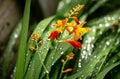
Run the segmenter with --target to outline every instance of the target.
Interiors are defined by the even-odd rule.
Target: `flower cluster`
[[[83,7],[83,5],[78,5],[76,6],[71,10],[70,9],[70,14],[69,12],[68,17],[62,20],[57,20],[56,24],[53,24],[54,27],[57,27],[57,30],[52,31],[50,34],[49,38],[52,40],[58,40],[60,33],[61,33],[66,30],[68,31],[69,35],[74,34],[74,35],[73,39],[64,40],[60,40],[60,42],[66,42],[70,44],[75,48],[82,48],[82,44],[76,40],[78,40],[78,39],[82,40],[82,36],[86,33],[89,32],[89,29],[85,28],[82,27],[87,23],[86,21],[80,22],[79,21],[77,17],[75,16],[78,15],[80,11]],[[73,22],[70,21],[73,20]]]
[[[31,35],[30,39],[34,44],[35,42],[35,46],[30,45],[28,48],[29,50],[33,51],[37,50],[38,45],[39,45],[44,41],[40,40],[40,36],[39,33],[35,32]]]
[[[77,4],[79,5],[77,5],[72,9],[71,9],[69,14],[68,15],[69,17],[78,15],[83,7],[85,6],[83,5]]]

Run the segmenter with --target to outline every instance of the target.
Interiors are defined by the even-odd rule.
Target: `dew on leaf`
[[[107,40],[106,45],[110,45],[110,42],[108,41]]]
[[[99,34],[102,35],[102,31],[100,31]]]
[[[61,54],[62,55],[65,53],[62,51]]]
[[[51,58],[52,59],[54,59],[53,55]]]
[[[81,68],[81,62],[79,62],[78,65],[79,68]]]
[[[103,27],[103,24],[99,24],[99,27]]]
[[[98,57],[96,56],[95,54],[94,58]]]
[[[84,77],[84,75],[80,76],[83,77]]]
[[[18,34],[14,34],[14,37],[17,38],[18,36]]]
[[[107,23],[106,22],[105,27],[109,27],[110,25],[111,24]]]
[[[91,30],[94,32],[96,32],[96,29],[94,28]]]

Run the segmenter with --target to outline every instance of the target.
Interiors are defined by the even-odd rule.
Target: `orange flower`
[[[53,39],[58,39],[58,36],[59,34],[57,30],[53,31],[52,31],[49,37],[50,39],[55,40]]]
[[[64,63],[66,61],[63,59],[61,59],[61,62]]]
[[[29,50],[33,51],[37,49],[36,48],[32,46],[29,46]]]
[[[43,41],[41,40],[37,43],[38,45],[43,43]]]
[[[40,38],[40,36],[38,32],[34,32],[30,38],[31,41],[35,41]]]
[[[82,48],[82,44],[80,42],[73,40],[63,40],[60,42],[67,42],[73,46],[75,48]]]
[[[67,59],[70,60],[74,58],[75,54],[73,52],[67,55],[66,56]]]
[[[63,71],[65,73],[70,72],[74,69],[71,68],[69,68]]]
[[[57,20],[57,23],[52,26],[57,26],[58,28],[59,26],[58,31],[60,34],[63,30],[66,23],[68,19],[69,18],[66,18],[62,20]]]
[[[80,38],[81,41],[82,39],[82,35],[83,35],[88,32],[89,32],[89,29],[85,28],[82,28],[83,25],[87,23],[85,21],[76,26],[72,26],[73,30],[71,32],[67,26],[67,32],[68,30],[69,34],[75,33],[74,36],[74,40],[78,40]],[[77,21],[77,20],[76,19],[76,21]]]

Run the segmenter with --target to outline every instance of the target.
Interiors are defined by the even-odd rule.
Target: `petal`
[[[64,72],[65,73],[70,72],[74,69],[72,68],[68,68],[62,72]]]
[[[49,37],[50,39],[55,40],[53,39],[58,39],[58,36],[59,34],[57,30],[56,30],[52,32],[51,33]]]
[[[77,23],[75,24],[80,24],[78,18],[74,18],[74,21]]]
[[[82,44],[80,42],[73,40],[62,40],[62,42],[67,42],[73,46],[75,48],[82,48]]]

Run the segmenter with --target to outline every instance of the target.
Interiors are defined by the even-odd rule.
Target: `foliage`
[[[58,8],[57,12],[55,16],[52,16],[43,20],[39,23],[31,36],[28,41],[27,46],[27,53],[26,51],[24,70],[22,74],[24,75],[24,79],[109,79],[119,79],[120,60],[120,10],[118,0],[114,0],[113,2],[109,0],[61,0],[58,6]],[[84,22],[82,21],[87,21],[87,23],[84,27],[89,29],[90,31],[84,35],[83,40],[79,40],[82,44],[82,49],[77,49],[73,48],[70,44],[66,43],[61,43],[60,40],[65,39],[71,39],[73,38],[73,34],[69,35],[67,31],[64,29],[66,31],[62,32],[62,33],[58,39],[59,40],[51,40],[49,39],[50,33],[57,29],[52,25],[56,23],[56,19],[64,19],[72,8],[79,4],[84,5],[84,7],[78,16],[80,23]],[[73,52],[75,56],[71,60],[67,60],[67,56],[72,52]],[[68,68],[68,70],[66,71],[70,71],[72,72],[63,72],[63,71]],[[34,36],[34,33],[38,33],[36,34]],[[71,22],[73,21],[72,19]]]

